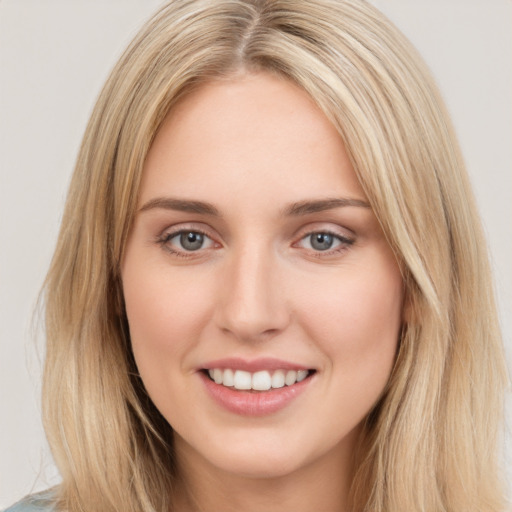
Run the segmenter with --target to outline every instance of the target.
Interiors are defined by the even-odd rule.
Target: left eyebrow
[[[360,207],[369,209],[371,205],[367,202],[359,199],[351,198],[326,198],[328,199],[314,200],[308,200],[296,202],[285,208],[284,213],[285,216],[300,216],[343,207]]]
[[[215,216],[220,216],[218,209],[210,203],[200,201],[188,200],[166,197],[157,197],[146,202],[138,211],[141,212],[157,208],[171,210]]]

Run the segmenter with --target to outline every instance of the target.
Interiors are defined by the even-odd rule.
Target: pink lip
[[[311,384],[314,379],[315,375],[310,376],[302,381],[292,385],[266,391],[243,391],[217,384],[208,377],[204,371],[199,371],[198,374],[211,398],[219,405],[230,412],[243,416],[250,416],[255,417],[269,415],[277,412],[283,409],[302,393]],[[262,361],[260,360],[254,370],[247,368],[253,368],[250,363],[244,366],[233,364],[233,360],[229,360],[229,364],[223,365],[219,365],[220,361],[215,361],[215,365],[209,368],[228,368],[243,369],[246,371],[257,371],[263,369],[270,370],[269,365],[261,367]],[[289,369],[305,369],[305,368],[294,365],[290,365]],[[277,368],[284,369],[282,362]]]
[[[247,360],[240,358],[224,358],[209,362],[200,368],[203,369],[216,369],[214,368],[225,369],[244,370],[252,373],[263,370],[271,371],[280,369],[287,370],[305,370],[312,369],[302,365],[268,357],[266,358],[260,358],[252,360]]]

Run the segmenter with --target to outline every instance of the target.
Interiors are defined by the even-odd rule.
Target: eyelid
[[[174,224],[170,225],[161,230],[157,237],[160,238],[168,237],[174,235],[185,232],[196,232],[201,234],[207,236],[212,239],[218,238],[213,230],[208,226],[201,222],[181,222]]]
[[[163,249],[176,256],[187,258],[198,258],[206,252],[212,249],[220,248],[224,245],[218,241],[219,237],[206,225],[206,228],[202,223],[188,222],[184,222],[169,226],[162,230],[156,237],[155,242],[163,247]],[[319,222],[309,224],[297,230],[296,235],[293,237],[296,241],[292,243],[292,247],[303,249],[316,257],[326,257],[335,255],[346,250],[356,242],[355,233],[347,228],[336,225],[333,227],[332,223],[327,223]],[[181,234],[191,232],[200,234],[211,241],[211,246],[194,250],[181,249],[176,247],[171,247],[169,241],[173,238]],[[333,236],[338,242],[335,247],[323,250],[305,247],[301,247],[301,244],[306,238],[318,233],[327,234]],[[347,231],[351,232],[348,236]]]
[[[292,244],[292,246],[303,250],[316,258],[322,258],[339,255],[349,249],[356,241],[355,235],[352,231],[345,228],[338,227],[338,229],[331,224],[327,227],[325,223],[314,223],[313,225],[309,225],[304,227],[299,230],[296,236],[297,241]],[[334,247],[324,250],[315,250],[314,248],[302,247],[300,245],[304,240],[313,235],[318,233],[331,235],[340,242]],[[347,235],[346,231],[350,231],[352,235]]]
[[[302,235],[298,241],[299,242],[315,234],[326,234],[332,236],[338,240],[342,243],[349,245],[353,244],[355,241],[354,239],[350,238],[335,232],[327,230],[313,230],[303,235]]]
[[[211,243],[215,243],[214,242],[211,237],[210,237],[206,234],[196,230],[190,230],[184,229],[186,230],[180,230],[174,233],[168,233],[166,237],[164,238],[168,241],[172,241],[171,240],[177,239],[183,235],[191,234],[191,233],[200,235],[204,239],[202,240],[208,239]],[[184,249],[185,252],[195,252],[197,251],[193,251],[185,249]]]
[[[186,258],[196,258],[213,248],[219,247],[222,245],[217,241],[215,236],[210,232],[212,231],[194,223],[182,223],[167,227],[163,230],[157,236],[155,240],[157,244],[161,245],[163,249],[175,256]],[[207,238],[212,242],[212,246],[204,248],[201,248],[195,251],[188,251],[185,249],[173,248],[169,243],[172,239],[184,233],[197,233]]]
[[[356,237],[356,233],[347,227],[338,224],[333,222],[312,222],[297,229],[294,236],[295,239],[302,239],[307,236],[316,233],[324,233],[332,235],[343,240],[354,242]]]

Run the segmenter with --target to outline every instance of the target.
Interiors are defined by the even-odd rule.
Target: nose
[[[273,256],[264,251],[247,248],[239,254],[233,254],[226,266],[219,292],[216,313],[216,323],[221,330],[232,335],[241,341],[248,341],[253,342],[267,339],[275,336],[286,328],[290,319],[290,311],[285,297],[286,289],[283,276]]]

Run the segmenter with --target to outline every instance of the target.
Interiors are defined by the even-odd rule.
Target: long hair
[[[45,286],[47,346],[43,393],[44,422],[49,442],[63,480],[57,494],[59,508],[70,512],[92,510],[134,512],[169,511],[173,486],[181,476],[174,469],[172,430],[146,395],[131,353],[119,267],[134,214],[144,160],[162,119],[182,97],[203,84],[241,72],[269,72],[284,77],[305,90],[339,131],[359,180],[401,267],[405,290],[405,316],[396,362],[385,393],[366,418],[358,453],[358,468],[352,486],[353,510],[377,512],[433,511],[496,512],[504,509],[498,454],[506,374],[486,247],[470,186],[450,121],[430,74],[410,44],[382,14],[362,0],[175,0],[164,6],[141,30],[113,70],[97,102],[83,139],[69,192],[58,243]]]

